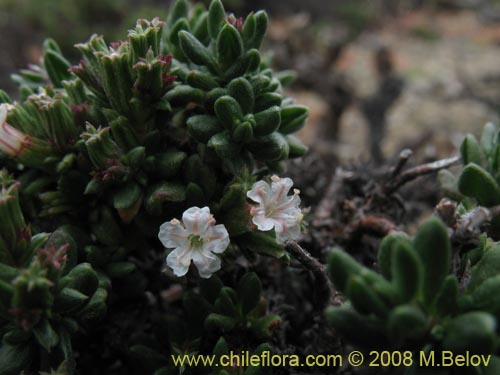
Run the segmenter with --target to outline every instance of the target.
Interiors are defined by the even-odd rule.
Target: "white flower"
[[[6,122],[8,111],[13,106],[9,104],[0,104],[0,151],[7,155],[12,156],[17,156],[23,149],[29,141],[29,137],[20,131],[13,127]]]
[[[163,245],[167,248],[174,248],[167,257],[166,261],[168,266],[172,269],[175,275],[179,277],[183,276],[187,273],[192,260],[198,269],[199,273],[202,278],[210,278],[212,274],[221,268],[221,262],[219,257],[214,254],[224,253],[230,242],[228,233],[224,225],[215,225],[215,220],[211,214],[208,207],[191,207],[183,213],[182,219],[182,223],[176,219],[164,223],[160,226],[160,230],[158,236]]]
[[[299,190],[294,189],[294,195],[288,196],[289,191],[293,185],[293,181],[289,178],[280,178],[277,176],[272,176],[272,183],[270,184],[262,180],[255,183],[250,191],[247,192],[247,197],[259,204],[251,209],[252,220],[259,230],[264,231],[268,231],[274,228],[276,235],[276,239],[278,243],[284,243],[288,240],[295,240],[299,238],[300,234],[300,224],[303,218],[303,215],[299,206],[300,205]]]

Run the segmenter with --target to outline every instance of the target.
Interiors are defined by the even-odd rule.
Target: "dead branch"
[[[462,159],[458,156],[456,156],[451,158],[439,160],[434,162],[423,164],[407,170],[400,174],[390,179],[386,184],[383,189],[385,194],[389,195],[397,191],[400,187],[409,182],[421,176],[429,174],[438,172],[439,170],[447,168],[459,162]]]
[[[312,272],[315,280],[315,287],[317,310],[322,311],[329,304],[331,299],[334,294],[334,290],[326,271],[326,267],[313,257],[296,242],[294,241],[288,241],[285,246],[285,249],[299,262],[307,269]]]

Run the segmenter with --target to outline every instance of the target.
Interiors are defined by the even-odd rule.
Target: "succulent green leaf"
[[[248,80],[243,77],[241,77],[233,80],[229,83],[228,88],[228,94],[236,100],[244,114],[251,113],[253,109],[255,100],[252,87]]]
[[[479,311],[474,311],[460,315],[448,324],[446,328],[446,334],[443,340],[442,345],[443,349],[452,351],[454,353],[462,353],[469,352],[475,354],[489,354],[493,352],[496,344],[496,321],[493,316],[485,312]]]
[[[187,154],[184,152],[176,150],[172,150],[162,153],[154,155],[154,167],[153,171],[161,178],[169,178],[177,176],[180,171],[183,164],[187,157]]]
[[[186,85],[180,85],[175,87],[171,90],[166,93],[164,97],[167,100],[173,105],[184,105],[190,103],[197,103],[201,104],[205,99],[205,91]]]
[[[496,316],[497,318],[500,317],[500,293],[498,293],[500,286],[500,274],[489,278],[486,280],[476,288],[472,294],[472,301],[475,309],[476,309],[488,312]]]
[[[242,120],[243,114],[240,106],[236,100],[232,96],[225,95],[216,100],[214,107],[217,117],[227,130],[231,130]]]
[[[476,139],[472,134],[468,134],[465,138],[461,145],[460,152],[461,150],[462,159],[464,164],[474,163],[480,166],[483,162],[483,157],[481,149]]]
[[[113,199],[113,204],[114,208],[119,209],[124,209],[132,207],[142,196],[142,190],[140,186],[136,182],[130,181],[121,188],[114,194]]]
[[[392,273],[392,259],[394,251],[394,248],[398,245],[404,246],[411,245],[411,241],[409,237],[403,232],[394,232],[384,237],[381,243],[378,254],[378,265],[382,274],[386,279],[390,280]]]
[[[255,125],[254,132],[256,136],[264,136],[272,133],[276,131],[280,126],[281,116],[279,107],[274,106],[265,110],[254,115]]]
[[[275,314],[270,314],[261,318],[253,320],[251,330],[253,334],[258,340],[262,341],[267,340],[271,338],[276,328],[280,327],[282,321],[280,316]]]
[[[308,147],[303,144],[298,138],[292,135],[287,135],[286,138],[287,142],[289,146],[289,153],[288,157],[291,158],[295,158],[300,157],[306,154],[308,150]]]
[[[199,142],[206,143],[216,134],[222,131],[223,129],[217,117],[209,115],[195,115],[190,117],[187,121],[188,128],[190,135],[194,138]]]
[[[281,258],[285,253],[283,246],[279,245],[276,241],[274,235],[264,232],[249,232],[241,235],[237,237],[236,241],[240,247],[251,252],[258,253],[264,255],[270,256],[276,258]]]
[[[161,214],[163,205],[166,202],[183,202],[186,198],[186,191],[184,186],[180,184],[172,182],[164,182],[152,186],[146,195],[145,202],[145,208],[150,214],[157,215]]]
[[[281,104],[283,99],[281,94],[274,92],[270,92],[259,95],[256,99],[254,109],[255,112],[260,112],[264,110],[273,106],[280,106]]]
[[[333,248],[328,257],[328,270],[331,278],[336,288],[345,294],[347,287],[349,279],[360,273],[363,268],[357,261],[344,251],[338,248]]]
[[[464,195],[475,198],[480,205],[488,207],[493,206],[500,203],[500,188],[496,182],[490,174],[477,164],[469,163],[463,170],[459,178],[458,184],[459,190]]]
[[[500,246],[494,246],[485,251],[483,255],[479,261],[472,269],[472,274],[469,282],[467,288],[468,292],[473,292],[477,288],[489,279],[494,277],[498,275],[500,268]]]
[[[257,25],[254,13],[252,11],[247,17],[243,25],[242,32],[242,37],[244,44],[246,48],[249,48],[254,39]]]
[[[435,300],[437,294],[447,275],[450,270],[451,262],[451,247],[446,227],[440,220],[434,219],[430,219],[420,226],[415,236],[413,243],[414,247],[420,258],[423,266],[423,278],[421,294],[422,300],[427,307],[431,307]]]
[[[480,142],[483,149],[487,155],[490,155],[493,150],[493,149],[495,142],[495,138],[497,134],[498,130],[498,127],[494,124],[490,122],[485,125],[483,129]]]
[[[94,294],[98,287],[99,280],[97,274],[89,263],[80,263],[69,272],[66,276],[61,279],[61,287],[68,287],[74,289],[83,294],[90,297]]]
[[[237,292],[240,300],[243,314],[246,315],[256,307],[260,299],[262,289],[262,285],[260,280],[258,276],[253,272],[248,272],[239,280]]]
[[[396,240],[392,249],[391,272],[393,285],[398,292],[401,302],[410,302],[418,292],[422,281],[422,266],[419,258],[409,242]]]
[[[200,279],[200,289],[201,293],[207,300],[209,302],[213,304],[219,295],[221,290],[224,286],[220,279],[215,275],[208,279]]]
[[[231,317],[215,313],[210,313],[205,321],[205,326],[207,330],[212,331],[228,332],[232,330],[237,324],[237,320]]]
[[[222,28],[217,38],[216,45],[217,54],[217,58],[219,65],[222,69],[226,69],[235,63],[239,57],[243,54],[244,49],[243,46],[243,42],[241,36],[239,32],[235,27],[228,23],[226,23]]]
[[[255,158],[259,160],[270,161],[275,161],[284,160],[288,157],[290,149],[286,138],[281,134],[277,132],[274,132],[266,136],[255,138],[253,142],[248,143],[247,147],[249,151],[253,154]]]
[[[250,44],[251,48],[260,49],[263,40],[267,30],[269,21],[267,14],[263,11],[258,11],[260,12],[255,13],[255,20],[256,24],[254,38]]]
[[[187,31],[183,30],[179,32],[179,40],[181,49],[184,54],[189,60],[195,64],[207,66],[208,68],[212,68],[215,66],[215,62],[211,53],[196,37]]]
[[[396,345],[402,345],[409,340],[418,340],[423,338],[427,332],[429,323],[425,314],[420,309],[415,306],[409,305],[401,305],[392,310],[387,321],[387,330],[391,341]]]
[[[389,309],[365,281],[358,275],[354,275],[347,280],[346,293],[355,309],[362,314],[368,314],[373,313],[382,318],[388,315]]]
[[[208,18],[208,31],[211,38],[215,40],[218,37],[220,28],[221,28],[221,23],[224,21],[226,14],[221,0],[215,0],[210,3]]]
[[[60,293],[55,297],[54,304],[55,309],[60,313],[71,313],[77,311],[83,307],[90,297],[72,288],[67,287],[62,289]]]
[[[169,24],[173,24],[178,20],[182,18],[187,18],[189,9],[189,5],[187,0],[176,0],[171,7],[169,11],[168,18],[168,22]]]
[[[108,264],[106,268],[106,274],[111,278],[122,278],[127,276],[136,270],[137,268],[135,264],[130,262],[114,262],[109,264]]]
[[[71,74],[68,70],[71,65],[61,54],[52,50],[45,50],[43,58],[43,63],[49,77],[54,86],[60,88],[62,87],[62,81],[71,79]]]
[[[375,321],[366,316],[361,315],[352,309],[347,307],[328,307],[325,312],[327,322],[349,342],[368,348],[384,347],[388,341],[384,332],[384,328],[380,326],[379,321]],[[363,332],[362,336],[358,332]]]
[[[204,90],[211,90],[215,88],[219,87],[219,85],[212,75],[195,70],[189,72],[186,79],[188,84],[193,87],[198,88]]]
[[[456,314],[458,310],[458,306],[459,290],[458,281],[454,275],[449,275],[444,281],[440,290],[437,295],[436,300],[435,306],[436,314],[441,317],[452,316]]]
[[[39,344],[49,352],[58,344],[59,338],[57,334],[47,319],[42,319],[33,329],[33,333],[35,337]]]
[[[293,133],[301,129],[305,125],[308,115],[308,111],[307,107],[301,106],[289,106],[281,109],[281,125],[279,131],[284,134],[288,134]]]

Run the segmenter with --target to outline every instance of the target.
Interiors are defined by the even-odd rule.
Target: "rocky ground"
[[[415,11],[393,18],[388,18],[379,25],[366,30],[345,47],[333,70],[319,74],[341,74],[348,80],[356,98],[364,98],[376,89],[377,80],[372,61],[373,52],[380,46],[387,46],[394,54],[396,71],[405,79],[406,86],[402,96],[391,109],[388,116],[387,134],[383,147],[386,156],[393,155],[404,146],[427,136],[430,140],[421,150],[426,157],[447,156],[454,153],[464,134],[468,132],[478,133],[486,121],[494,121],[498,118],[497,105],[500,99],[500,25],[483,22],[475,12],[468,11],[432,13],[428,11]],[[342,117],[338,143],[334,146],[341,160],[369,159],[367,144],[367,126],[354,99],[354,104],[349,107]],[[311,145],[316,144],[320,128],[325,125],[323,118],[329,107],[322,96],[310,90],[292,93],[302,102],[311,107],[311,118],[309,124],[302,132],[303,139]],[[323,34],[334,33],[335,25],[323,25]],[[280,22],[278,30],[271,30],[271,35],[278,39],[284,25]],[[294,32],[301,33],[302,28],[296,26]]]

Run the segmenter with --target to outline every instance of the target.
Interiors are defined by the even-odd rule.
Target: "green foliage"
[[[328,258],[328,268],[335,287],[349,299],[340,307],[329,307],[326,311],[326,317],[330,324],[350,342],[364,348],[407,350],[417,353],[424,350],[449,350],[456,353],[496,354],[498,340],[497,323],[500,316],[498,293],[500,261],[498,244],[484,238],[480,247],[475,251],[481,253],[473,266],[466,290],[459,289],[459,281],[451,268],[451,245],[446,227],[439,220],[431,219],[421,225],[412,241],[402,233],[389,234],[382,242],[378,256],[381,275],[365,267],[340,249],[333,249]],[[470,260],[466,255],[463,261]]]
[[[46,40],[40,64],[21,71],[14,78],[21,88],[18,102],[1,93],[0,151],[23,168],[9,168],[20,185],[4,173],[0,201],[0,277],[0,334],[3,339],[0,351],[1,375],[22,371],[77,371],[93,349],[121,357],[134,368],[154,372],[169,362],[165,353],[205,349],[214,345],[212,337],[223,335],[229,344],[236,342],[232,337],[242,333],[249,338],[245,346],[252,350],[271,338],[281,319],[268,311],[257,275],[248,273],[234,282],[234,289],[220,285],[206,296],[183,286],[183,313],[192,324],[179,323],[179,304],[174,301],[165,315],[158,305],[162,291],[173,283],[160,275],[160,261],[165,256],[156,234],[161,223],[179,217],[189,206],[209,207],[216,220],[227,228],[232,245],[222,258],[224,262],[241,253],[254,261],[258,254],[279,258],[284,255],[284,245],[277,244],[273,234],[257,232],[251,220],[246,194],[258,176],[269,174],[289,158],[302,156],[307,150],[292,134],[304,126],[309,111],[284,95],[281,87],[291,79],[285,74],[277,74],[261,60],[260,48],[268,26],[267,14],[261,11],[242,19],[227,15],[220,1],[214,0],[207,11],[202,5],[191,9],[186,0],[175,1],[166,22],[139,20],[123,41],[109,44],[97,34],[76,46],[82,61],[73,67],[54,40]],[[118,343],[98,344],[94,336],[115,337],[117,331],[125,337]],[[123,317],[123,311],[133,310],[145,305],[142,317]],[[144,340],[141,328],[158,327],[149,340]],[[134,318],[142,324],[135,328],[119,326]]]

